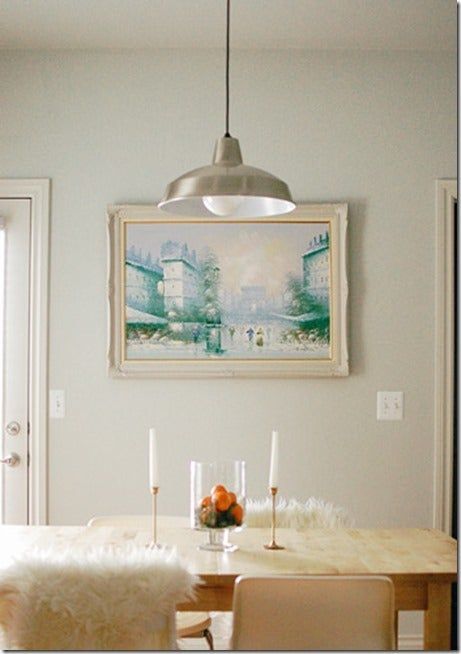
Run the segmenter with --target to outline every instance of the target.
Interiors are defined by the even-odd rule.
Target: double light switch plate
[[[403,420],[403,414],[404,394],[400,391],[378,391],[377,396],[377,420]]]

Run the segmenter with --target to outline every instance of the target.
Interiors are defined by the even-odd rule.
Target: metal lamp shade
[[[243,164],[239,142],[233,137],[225,136],[216,141],[212,165],[201,167],[188,172],[175,180],[168,185],[164,196],[157,207],[171,214],[204,217],[223,215],[244,218],[259,217],[284,214],[292,211],[295,207],[287,184],[278,178],[260,169]]]

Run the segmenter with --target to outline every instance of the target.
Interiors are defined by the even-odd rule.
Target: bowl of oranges
[[[242,528],[244,524],[245,502],[245,461],[233,461],[208,463],[191,461],[191,527],[207,532],[207,540],[199,548],[216,551],[232,551],[238,548],[229,542],[230,531]]]

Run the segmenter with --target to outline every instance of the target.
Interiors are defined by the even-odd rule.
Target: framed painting
[[[109,251],[109,371],[112,376],[254,377],[344,376],[348,374],[346,315],[348,288],[346,268],[347,205],[343,204],[300,205],[290,215],[254,219],[170,217],[153,206],[131,205],[111,206],[108,210]]]

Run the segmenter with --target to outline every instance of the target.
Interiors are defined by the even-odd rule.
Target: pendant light
[[[165,194],[157,206],[164,211],[173,214],[204,217],[209,216],[232,216],[244,218],[278,215],[292,211],[295,207],[287,184],[280,179],[263,170],[243,164],[239,141],[229,134],[229,65],[230,43],[230,0],[227,0],[226,47],[226,130],[224,136],[216,140],[212,164],[188,172],[173,181],[167,186]]]

